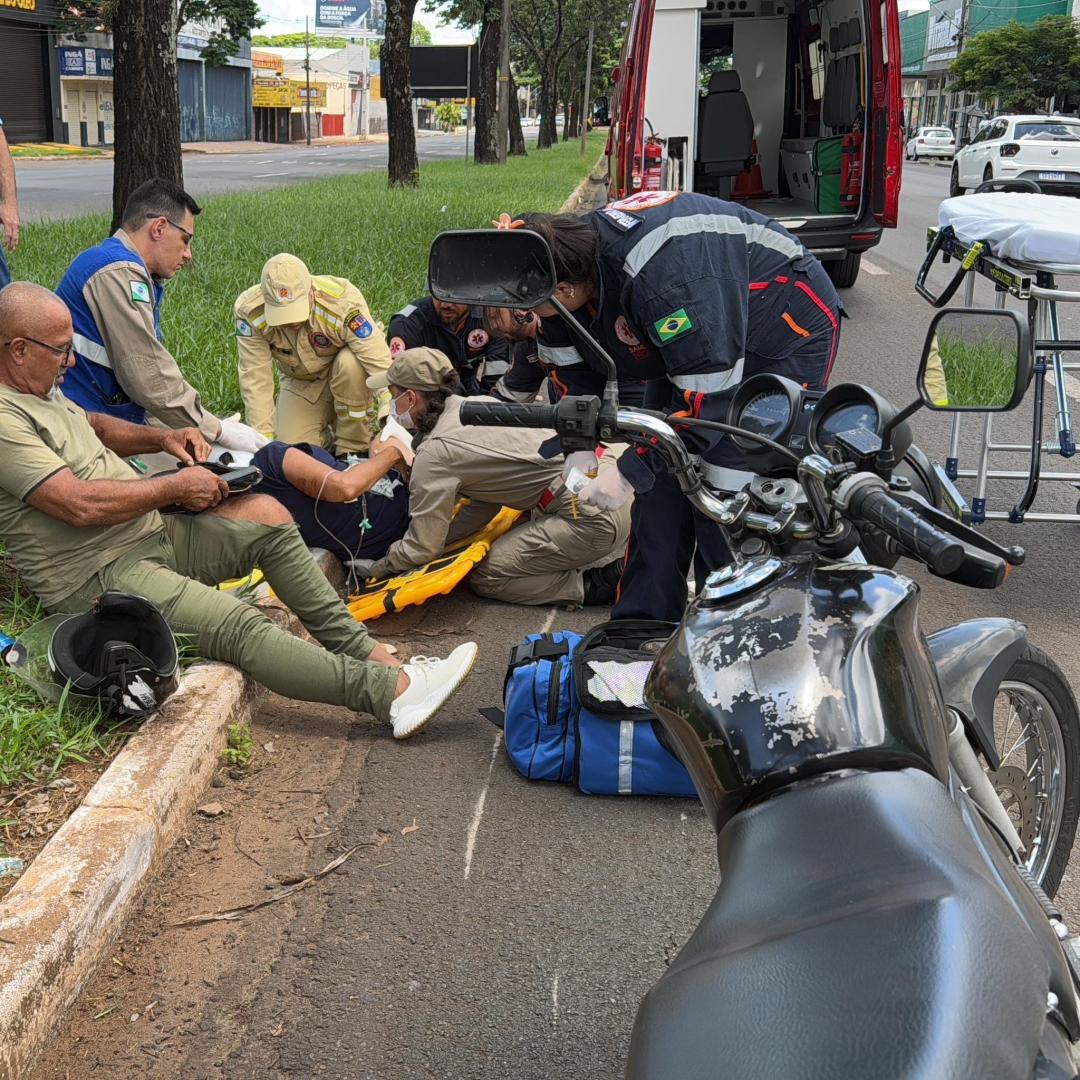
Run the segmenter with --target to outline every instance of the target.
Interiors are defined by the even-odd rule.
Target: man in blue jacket
[[[123,227],[102,243],[79,254],[68,267],[56,291],[68,307],[73,321],[76,364],[66,375],[65,396],[89,412],[102,413],[135,423],[145,423],[148,414],[169,428],[196,427],[207,441],[235,451],[254,453],[269,440],[238,421],[217,418],[205,408],[197,391],[184,379],[174,358],[162,343],[159,320],[164,281],[171,279],[192,257],[191,246],[199,205],[181,187],[167,180],[157,179],[145,182],[132,193],[125,207]]]

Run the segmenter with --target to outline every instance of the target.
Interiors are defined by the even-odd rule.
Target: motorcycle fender
[[[926,641],[936,668],[945,704],[960,715],[968,733],[992,770],[1000,768],[1000,761],[995,747],[993,721],[994,705],[998,687],[1027,645],[1026,628],[1015,620],[983,618],[948,627],[927,635]]]

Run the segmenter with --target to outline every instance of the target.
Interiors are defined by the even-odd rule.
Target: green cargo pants
[[[165,530],[119,558],[49,612],[85,612],[106,588],[138,594],[156,605],[176,635],[185,635],[200,657],[232,663],[274,692],[287,697],[344,706],[388,721],[399,670],[365,659],[376,645],[361,623],[356,621],[318,568],[294,524],[274,526],[210,516],[177,514],[164,516]],[[273,590],[325,649],[301,640],[280,628],[256,608],[211,586],[246,575],[258,566]]]

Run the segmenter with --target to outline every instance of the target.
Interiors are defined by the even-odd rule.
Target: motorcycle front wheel
[[[985,769],[1025,846],[1027,868],[1049,896],[1055,895],[1072,850],[1080,811],[1080,717],[1070,685],[1052,658],[1030,644],[999,686],[994,708],[994,735],[1001,766],[995,770]]]

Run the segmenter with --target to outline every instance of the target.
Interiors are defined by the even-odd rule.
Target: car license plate
[[[1067,175],[1063,172],[1048,172],[1039,172],[1038,177],[1039,180],[1052,181],[1064,181]]]

